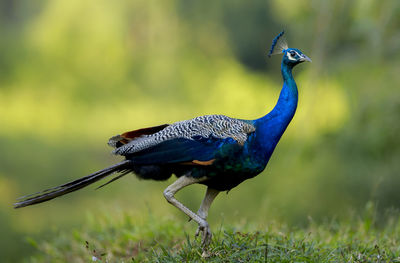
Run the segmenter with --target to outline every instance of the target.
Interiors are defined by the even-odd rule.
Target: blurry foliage
[[[400,1],[318,1],[314,0],[288,1],[222,1],[205,3],[197,1],[123,1],[116,3],[104,1],[47,1],[39,2],[2,0],[0,5],[0,155],[0,231],[7,242],[0,243],[2,256],[7,260],[14,260],[30,252],[22,237],[27,234],[45,236],[49,227],[66,228],[82,221],[82,213],[95,208],[105,210],[116,205],[141,213],[148,205],[160,213],[178,213],[165,202],[161,193],[168,183],[138,182],[132,175],[100,191],[85,190],[41,206],[15,211],[11,211],[11,203],[19,195],[59,184],[91,172],[114,162],[105,143],[110,136],[132,129],[176,121],[200,115],[217,113],[240,118],[255,119],[268,112],[276,101],[282,84],[279,69],[280,55],[267,60],[266,54],[272,38],[281,30],[285,28],[290,46],[299,48],[313,59],[313,63],[300,66],[294,70],[300,94],[298,111],[264,173],[219,198],[211,210],[211,221],[219,222],[222,212],[227,220],[234,222],[242,218],[264,222],[275,218],[293,224],[303,224],[308,216],[318,220],[328,217],[345,217],[351,211],[358,211],[369,200],[376,202],[381,212],[390,207],[399,208],[400,134],[400,97],[398,90],[400,66]],[[184,191],[179,196],[195,210],[203,193],[198,186],[196,191]]]

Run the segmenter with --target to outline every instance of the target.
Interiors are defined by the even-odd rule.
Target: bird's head
[[[283,63],[294,66],[298,64],[306,61],[311,62],[311,59],[300,51],[299,49],[293,48],[289,48],[281,52],[284,54],[283,59]]]
[[[272,55],[279,54],[283,54],[282,63],[287,65],[291,67],[293,67],[298,64],[306,61],[311,62],[311,59],[300,51],[299,49],[293,48],[289,48],[286,41],[283,36],[284,32],[283,30],[278,36],[274,38],[271,48],[268,55],[269,57]]]

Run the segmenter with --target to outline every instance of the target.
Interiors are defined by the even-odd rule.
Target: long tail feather
[[[17,199],[19,201],[14,204],[14,208],[19,208],[43,202],[50,200],[56,197],[61,196],[66,194],[80,189],[87,186],[116,172],[122,172],[123,175],[128,174],[127,169],[131,163],[128,159],[119,163],[89,175],[65,184],[39,192],[33,194],[27,195]],[[123,176],[116,176],[115,180]]]
[[[96,190],[97,190],[113,182],[114,181],[119,179],[127,174],[131,172],[131,170],[128,170],[124,171],[118,175],[111,179],[105,183],[97,187]]]

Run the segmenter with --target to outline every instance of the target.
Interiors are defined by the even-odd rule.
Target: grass
[[[272,222],[262,229],[256,227],[249,224],[242,224],[235,226],[222,225],[218,228],[214,225],[214,234],[212,243],[205,254],[199,246],[200,240],[193,238],[195,224],[187,224],[182,220],[163,218],[157,218],[150,214],[143,218],[139,218],[126,214],[112,215],[97,217],[90,216],[86,226],[71,232],[54,233],[54,237],[47,241],[27,240],[37,248],[37,254],[29,258],[25,262],[88,262],[92,261],[101,262],[400,262],[400,221],[398,216],[389,218],[382,226],[377,226],[373,216],[367,212],[366,216],[344,222],[329,222],[317,224],[311,220],[308,226],[301,228],[291,228],[282,223]]]

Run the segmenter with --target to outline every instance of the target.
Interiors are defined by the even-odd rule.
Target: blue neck
[[[293,77],[292,72],[293,67],[286,64],[282,61],[281,67],[281,71],[284,83],[277,103],[271,113],[277,110],[279,115],[287,120],[288,125],[295,113],[297,107],[298,99],[298,91],[297,86]]]
[[[287,64],[282,61],[281,67],[281,71],[284,83],[277,103],[271,112],[259,119],[255,121],[258,125],[263,126],[262,129],[265,133],[265,136],[270,136],[275,137],[278,141],[281,136],[292,119],[295,113],[297,107],[298,99],[298,93],[297,86],[293,78],[292,72],[293,66]]]

